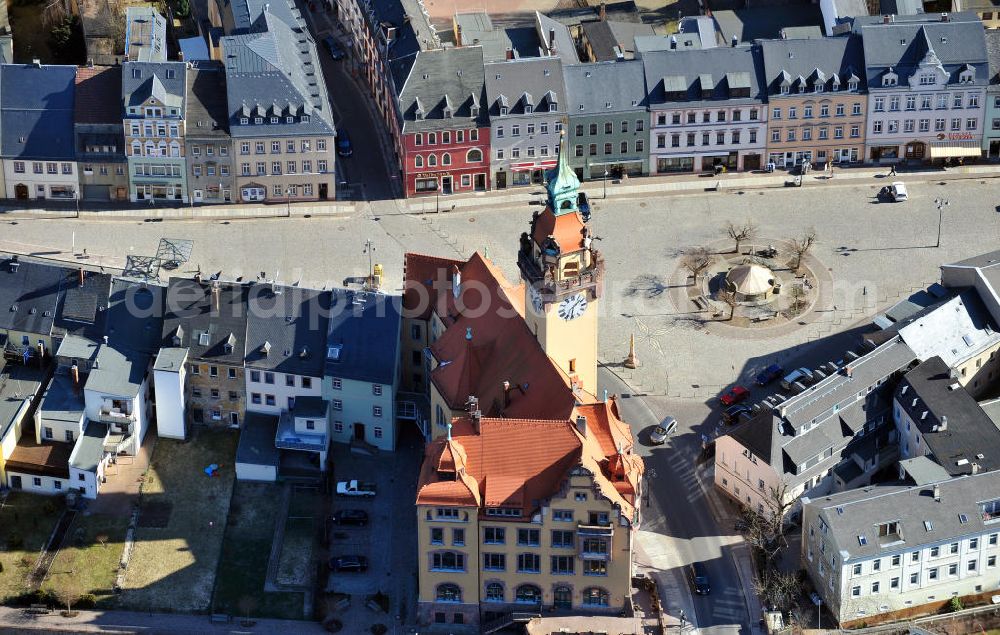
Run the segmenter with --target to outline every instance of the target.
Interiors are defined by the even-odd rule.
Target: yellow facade
[[[568,321],[559,315],[561,303],[545,303],[542,314],[536,314],[533,310],[526,308],[526,322],[549,357],[569,376],[576,376],[584,389],[592,394],[597,392],[597,359],[598,299],[586,291],[580,291],[578,295],[588,298],[586,308],[580,316]],[[526,300],[526,307],[530,307],[531,299],[529,296]]]
[[[487,509],[480,515],[475,507],[418,506],[419,608],[421,623],[485,623],[498,618],[508,611],[565,611],[575,613],[619,613],[630,593],[633,538],[632,519],[621,519],[613,505],[596,490],[593,475],[579,467],[570,474],[557,494],[545,502],[534,518],[507,518],[490,516]],[[442,570],[434,564],[452,564],[460,560],[462,570]],[[455,530],[459,530],[465,544],[455,544]]]

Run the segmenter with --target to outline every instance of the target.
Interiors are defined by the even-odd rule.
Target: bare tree
[[[809,228],[800,236],[792,240],[792,250],[794,254],[794,262],[793,271],[798,272],[801,266],[803,258],[807,254],[817,241],[817,234],[815,228]]]
[[[757,228],[749,218],[741,225],[729,221],[724,229],[729,238],[735,241],[735,247],[734,252],[739,253],[741,244],[745,241],[754,237],[757,232]]]
[[[783,483],[776,487],[768,487],[768,496],[764,501],[761,508],[754,510],[748,507],[744,508],[744,535],[746,542],[763,554],[767,562],[772,561],[778,554],[781,548],[787,544],[784,537],[785,518],[789,509],[794,503],[794,499],[787,496],[788,490],[788,485]]]
[[[66,605],[66,610],[67,616],[72,615],[72,604],[78,600],[83,592],[83,588],[80,575],[75,575],[73,571],[68,571],[66,575],[61,577],[59,581],[59,585],[54,591],[55,597],[62,603]]]
[[[796,572],[781,571],[767,566],[754,580],[755,591],[767,606],[775,606],[785,610],[789,609],[802,592],[802,584]]]
[[[699,275],[713,263],[713,255],[707,247],[702,246],[689,249],[685,252],[681,262],[682,266],[690,272],[693,285],[697,283]]]
[[[724,289],[717,294],[717,298],[729,307],[729,313],[728,320],[733,320],[735,309],[739,304],[739,300],[735,291]]]

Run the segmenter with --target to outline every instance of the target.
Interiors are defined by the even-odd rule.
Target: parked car
[[[813,373],[808,369],[803,367],[793,371],[784,377],[781,381],[781,387],[786,390],[792,390],[792,386],[794,383],[799,382],[804,385],[807,385],[811,383],[813,378]]]
[[[353,153],[353,149],[349,134],[345,129],[339,129],[337,132],[337,152],[340,157],[350,157]]]
[[[356,480],[342,481],[337,483],[337,494],[341,496],[362,497],[374,497],[376,494],[376,488],[375,484]]]
[[[756,383],[760,386],[764,386],[779,378],[784,374],[784,370],[780,365],[772,364],[757,374],[755,378]]]
[[[725,406],[730,406],[743,401],[749,397],[750,391],[745,387],[741,385],[735,385],[720,397],[720,402]]]
[[[695,593],[699,595],[709,595],[711,588],[708,573],[704,563],[700,562],[692,563],[688,568],[688,577]]]
[[[328,36],[323,39],[323,44],[328,51],[332,59],[339,61],[345,57],[345,54],[332,36]]]
[[[738,423],[741,417],[745,415],[749,416],[752,412],[751,407],[744,404],[737,404],[730,407],[723,411],[722,416],[723,423],[730,424]]]
[[[332,524],[340,526],[367,526],[369,518],[366,511],[357,509],[345,509],[337,511],[329,517]]]
[[[892,183],[889,188],[889,195],[893,202],[904,202],[908,200],[908,196],[905,184],[902,182],[897,181]]]
[[[368,561],[365,556],[357,555],[344,555],[331,558],[329,562],[329,567],[331,571],[338,572],[365,572],[368,568]]]
[[[664,443],[667,437],[674,433],[677,427],[677,422],[675,418],[668,416],[663,421],[661,424],[656,426],[650,435],[650,443],[658,445]]]
[[[581,212],[582,220],[585,222],[589,222],[591,215],[591,207],[588,199],[586,193],[582,192],[578,192],[578,208]]]

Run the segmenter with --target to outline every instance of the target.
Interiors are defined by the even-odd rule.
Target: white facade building
[[[823,602],[845,628],[875,619],[890,620],[894,612],[924,609],[931,614],[955,598],[995,594],[1000,587],[1000,472],[987,472],[924,485],[867,488],[815,499],[803,499],[802,560]]]
[[[157,398],[157,436],[184,440],[186,436],[185,396],[184,388],[187,371],[186,363],[188,350],[180,348],[162,348],[156,358],[153,368],[154,387]]]
[[[3,167],[6,178],[6,198],[24,200],[48,199],[59,200],[75,200],[79,195],[79,179],[76,161],[38,161],[19,159],[3,159]]]

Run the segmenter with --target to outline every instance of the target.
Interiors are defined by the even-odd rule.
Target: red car
[[[746,400],[750,396],[750,391],[745,387],[741,385],[736,385],[720,397],[720,402],[725,406],[729,406]]]

